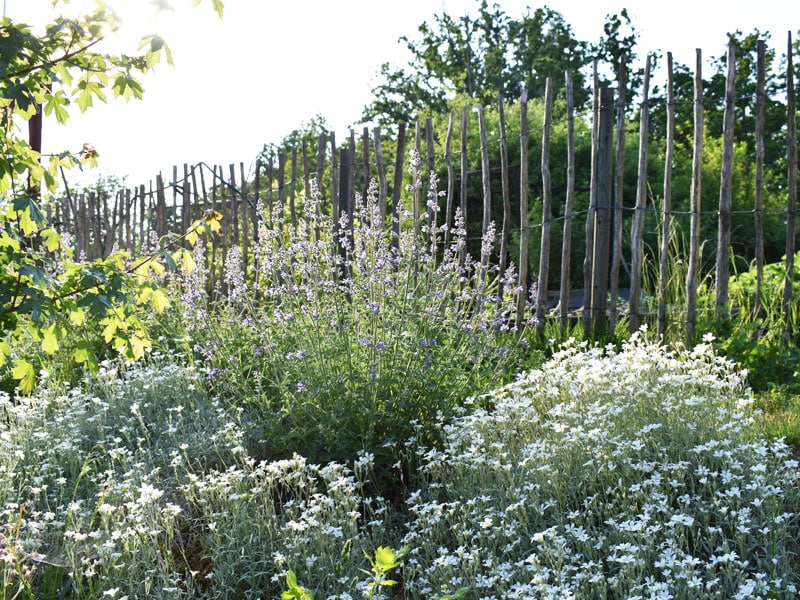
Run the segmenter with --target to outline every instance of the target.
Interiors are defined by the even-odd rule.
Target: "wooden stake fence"
[[[684,288],[686,304],[683,316],[667,305],[673,214],[672,168],[675,161],[675,95],[671,54],[667,55],[666,144],[662,203],[648,206],[649,102],[652,57],[647,58],[641,97],[635,206],[631,220],[630,248],[623,248],[624,203],[623,190],[627,88],[627,63],[620,64],[616,89],[601,88],[595,62],[592,120],[591,172],[587,197],[576,193],[575,112],[572,73],[565,73],[567,156],[553,156],[551,146],[554,101],[558,94],[552,79],[546,79],[540,156],[541,198],[530,195],[536,180],[531,174],[529,102],[526,90],[518,100],[519,123],[508,123],[506,99],[497,98],[498,132],[489,132],[485,106],[476,105],[477,131],[468,107],[449,117],[446,133],[437,135],[432,118],[414,124],[408,141],[407,124],[399,123],[392,144],[398,149],[393,165],[385,162],[386,136],[379,127],[353,132],[340,148],[333,133],[319,135],[315,146],[306,142],[256,165],[256,173],[246,174],[244,164],[227,166],[183,165],[181,178],[175,166],[168,186],[158,174],[154,183],[101,196],[94,192],[66,197],[54,209],[62,228],[71,232],[76,253],[88,259],[104,256],[119,247],[134,253],[149,252],[154,238],[183,232],[208,208],[223,213],[223,233],[210,243],[206,257],[210,293],[224,294],[223,265],[234,245],[241,251],[241,267],[254,281],[258,272],[257,260],[260,231],[297,225],[305,214],[304,200],[316,189],[333,219],[333,239],[354,234],[340,229],[339,216],[354,211],[356,199],[369,193],[373,179],[381,218],[396,248],[400,234],[398,214],[404,198],[431,249],[451,243],[456,207],[467,225],[480,223],[480,236],[488,236],[495,205],[502,208],[499,242],[492,256],[481,256],[480,273],[496,273],[502,281],[512,259],[518,267],[516,312],[512,317],[520,327],[531,310],[538,320],[537,332],[544,336],[548,322],[556,321],[563,336],[577,317],[591,338],[612,336],[620,316],[620,266],[630,263],[630,295],[626,312],[632,332],[652,318],[653,296],[658,334],[663,340],[670,323],[679,322],[691,340],[696,334],[700,273],[704,112],[701,52],[697,49],[694,83],[694,136],[690,198],[689,250]],[[721,169],[715,269],[715,319],[728,319],[734,159],[735,53],[732,45],[728,51]],[[787,75],[787,192],[786,281],[782,300],[788,335],[792,333],[795,314],[792,281],[796,246],[797,144],[791,39],[789,35]],[[763,304],[764,239],[763,234],[765,45],[759,41],[756,107],[756,153],[754,213],[757,284],[755,307],[757,315]],[[578,199],[586,201],[582,300],[573,300],[570,286],[574,223]],[[660,247],[653,249],[658,266],[657,290],[644,290],[646,215],[660,211]],[[554,303],[549,294],[552,233],[561,234],[560,273]],[[420,182],[413,182],[410,195],[403,193],[408,174],[408,145],[419,158]],[[511,165],[508,150],[509,131],[519,128],[519,166]],[[446,180],[444,205],[436,211],[437,190],[428,179],[433,171]],[[553,182],[552,164],[566,160],[565,181]],[[475,137],[479,142],[479,164],[470,164],[469,143]],[[553,184],[565,192],[563,206],[553,205]],[[541,222],[531,222],[531,202],[540,203]],[[538,266],[533,277],[530,272],[530,252],[538,247]],[[491,165],[490,145],[499,144],[499,165]],[[433,225],[446,225],[442,240],[432,236]],[[535,279],[537,295],[529,298],[530,282]],[[428,223],[423,233],[420,216]],[[514,193],[519,206],[511,205]],[[344,259],[345,247],[337,248]]]

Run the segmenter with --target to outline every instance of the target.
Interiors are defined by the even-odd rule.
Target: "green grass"
[[[761,410],[762,414],[757,418],[757,422],[764,435],[774,439],[783,438],[800,453],[800,393],[790,391],[780,388],[776,388],[756,395],[755,406]]]

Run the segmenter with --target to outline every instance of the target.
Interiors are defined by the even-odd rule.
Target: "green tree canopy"
[[[546,77],[562,81],[566,70],[574,71],[577,102],[583,105],[589,98],[580,69],[590,61],[590,49],[586,42],[578,41],[560,13],[546,7],[530,11],[518,19],[513,19],[503,12],[498,4],[489,5],[487,0],[481,0],[476,16],[454,17],[446,13],[435,15],[432,23],[424,22],[419,26],[420,39],[401,37],[411,55],[407,68],[397,68],[385,62],[380,68],[379,81],[374,90],[374,99],[363,111],[363,122],[374,120],[389,125],[412,120],[422,114],[438,114],[447,112],[449,100],[456,96],[465,96],[483,104],[491,104],[500,95],[515,99],[524,85],[533,97],[543,97]]]

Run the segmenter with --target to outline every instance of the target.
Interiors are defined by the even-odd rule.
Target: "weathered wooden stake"
[[[536,303],[537,334],[542,338],[545,333],[547,302],[548,298],[549,270],[552,206],[550,162],[550,139],[552,123],[552,112],[554,99],[553,82],[552,77],[547,77],[546,82],[542,142],[541,167],[543,189],[542,200],[542,223],[538,280],[537,285],[538,294]]]
[[[460,198],[461,218],[466,229],[467,219],[467,188],[468,166],[468,150],[467,146],[468,134],[468,107],[462,107],[461,116],[460,147]],[[460,258],[460,264],[463,268],[466,258],[466,247],[462,247]]]
[[[686,280],[686,292],[687,306],[686,327],[687,341],[692,344],[695,340],[697,291],[699,279],[700,223],[702,177],[702,162],[704,135],[703,87],[702,72],[702,53],[700,49],[696,49],[696,62],[694,82],[694,135],[691,195],[690,246]]]
[[[725,103],[723,122],[723,147],[719,201],[718,230],[718,239],[716,261],[715,296],[715,315],[717,320],[729,319],[730,313],[728,304],[729,294],[730,263],[732,216],[734,133],[736,49],[732,43],[728,48]]]
[[[478,105],[479,128],[481,155],[481,166],[483,190],[483,205],[482,238],[485,239],[491,222],[491,193],[487,130],[485,116],[485,110],[483,105]],[[488,267],[490,254],[481,250],[481,283],[478,285],[483,285]]]
[[[498,295],[502,300],[504,291],[504,280],[506,268],[511,224],[511,210],[509,184],[508,149],[504,103],[502,95],[499,95],[498,102],[500,137],[501,186],[503,209],[503,217],[498,265]]]
[[[398,127],[397,152],[395,159],[394,181],[392,193],[392,205],[391,209],[392,217],[392,245],[396,250],[399,246],[401,211],[400,207],[404,173],[404,164],[406,132],[406,123],[400,123]]]
[[[660,341],[665,342],[667,323],[667,289],[671,218],[672,168],[674,149],[675,121],[675,103],[673,73],[673,62],[672,53],[667,53],[667,123],[665,157],[665,165],[663,191],[663,213],[659,279],[657,327],[657,334]]]
[[[519,102],[519,275],[517,286],[519,290],[517,294],[517,328],[521,328],[525,315],[525,311],[528,301],[528,244],[530,243],[531,231],[528,221],[529,202],[528,183],[529,166],[528,161],[528,89],[523,87]]]
[[[599,129],[600,89],[599,84],[598,63],[596,59],[593,64],[592,148],[591,157],[591,175],[589,201],[586,219],[585,232],[585,250],[583,266],[583,285],[584,293],[582,319],[583,328],[586,336],[591,337],[591,297],[593,261],[594,213],[596,206],[597,180],[597,160]]]
[[[571,71],[565,71],[565,79],[567,110],[567,175],[562,244],[559,303],[560,309],[559,319],[561,337],[565,336],[567,330],[570,304],[571,248],[573,209],[575,190],[575,155],[574,132],[575,111],[573,78]]]
[[[788,194],[787,213],[786,262],[786,274],[783,299],[783,308],[787,338],[792,338],[794,334],[795,321],[797,308],[794,304],[793,299],[794,269],[794,257],[796,250],[796,239],[797,193],[798,147],[796,121],[796,100],[794,82],[792,35],[789,31],[787,49],[787,158],[788,180],[787,190]]]
[[[606,321],[612,215],[611,209],[612,185],[613,128],[615,107],[613,89],[605,87],[601,89],[598,137],[597,172],[597,189],[594,225],[592,287],[591,291],[593,332],[595,339],[600,339],[607,334]]]
[[[446,196],[444,244],[448,246],[451,236],[452,218],[455,177],[451,151],[454,125],[454,114],[452,111],[449,116],[448,125],[445,142],[445,152],[444,157],[447,173],[447,187]]]
[[[755,253],[756,275],[756,290],[752,318],[758,318],[761,313],[763,298],[763,274],[765,261],[764,252],[763,217],[763,199],[765,156],[765,77],[766,73],[765,62],[765,40],[757,40],[757,81],[756,104],[756,163],[754,217],[755,221]]]
[[[376,164],[378,188],[378,210],[381,228],[385,227],[387,211],[387,202],[388,186],[382,144],[381,128],[377,126],[373,128],[373,140]]]
[[[629,307],[630,332],[634,333],[640,329],[642,318],[640,306],[644,256],[643,240],[647,201],[647,176],[649,129],[649,83],[652,64],[652,55],[648,55],[645,69],[640,116],[640,136],[636,202],[634,216],[631,231],[631,281]]]
[[[624,156],[626,140],[627,76],[627,55],[621,59],[617,80],[617,103],[616,148],[613,219],[613,246],[610,276],[609,313],[609,335],[613,340],[616,329],[618,310],[620,267],[622,261],[623,217],[624,193]]]

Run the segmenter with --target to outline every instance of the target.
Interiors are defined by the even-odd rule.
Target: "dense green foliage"
[[[768,262],[778,261],[783,252],[785,231],[782,212],[786,204],[786,116],[784,96],[786,74],[777,63],[777,50],[769,46],[769,36],[756,31],[747,35],[735,31],[727,41],[736,48],[735,158],[732,249],[742,267],[753,258],[752,236],[755,176],[756,42],[761,38],[767,40],[765,115],[765,168],[763,205],[765,209],[765,250]],[[641,70],[635,69],[636,33],[628,33],[630,25],[624,13],[608,17],[605,30],[607,36],[594,45],[583,42],[583,62],[573,65],[549,62],[551,70],[546,73],[555,81],[557,102],[554,118],[555,124],[564,122],[563,90],[564,70],[572,69],[578,91],[592,60],[600,60],[601,76],[610,65],[613,76],[619,68],[621,57],[626,56],[628,76],[627,110],[630,118],[626,124],[627,139],[623,183],[623,204],[632,209],[636,198],[639,115],[637,101],[642,85]],[[717,220],[714,214],[719,198],[726,59],[724,55],[713,61],[712,71],[703,73],[703,103],[706,129],[702,180],[702,238],[708,240],[703,258],[705,264],[715,256]],[[683,158],[674,162],[672,178],[672,207],[687,230],[689,217],[681,217],[689,208],[693,130],[693,65],[676,64],[675,68],[676,108],[676,156]],[[663,84],[656,83],[650,91],[651,106],[648,171],[649,204],[658,207],[663,183],[666,128],[666,90]],[[517,87],[512,94],[496,84],[479,95],[457,94],[445,104],[432,104],[412,115],[412,120],[430,114],[439,116],[435,129],[441,154],[448,113],[465,105],[485,104],[492,114],[499,94],[513,103],[519,95]],[[437,15],[438,34],[434,35],[428,27],[420,45],[410,45],[411,54],[416,62],[429,56],[454,25],[454,19]],[[577,159],[576,190],[586,190],[589,184],[588,168],[590,136],[576,135]],[[539,166],[540,154],[535,144],[530,151],[531,195],[534,206],[540,195]],[[565,164],[564,129],[554,132],[551,152],[553,168]],[[556,172],[553,176],[553,201],[557,211],[564,205],[565,177]],[[578,118],[585,116],[588,96],[579,91],[575,94]],[[656,255],[656,227],[647,227],[646,249]],[[512,166],[518,161],[517,136],[512,134],[508,140]],[[543,94],[543,85],[528,84],[529,98],[540,98]],[[500,165],[499,145],[490,146],[490,165]],[[530,46],[544,53],[524,64],[546,59],[547,43]],[[480,207],[481,186],[477,183],[469,192]],[[541,130],[534,121],[529,128],[534,145]],[[494,65],[487,58],[480,67],[490,72]],[[626,212],[623,233],[628,234],[630,213]],[[470,161],[470,170],[480,170],[478,158]],[[446,71],[442,66],[437,76],[427,78],[436,82]],[[576,231],[576,242],[580,243],[581,231]],[[450,90],[450,86],[444,83],[439,89]],[[663,63],[665,57],[656,55],[658,62]],[[461,32],[466,31],[467,24],[461,23]],[[499,198],[499,189],[494,189],[494,197]],[[504,14],[505,23],[514,20]],[[532,219],[540,219],[541,215],[532,214]]]
[[[800,394],[800,381],[798,377],[798,362],[800,358],[800,348],[797,343],[798,334],[796,328],[800,314],[796,298],[800,297],[800,252],[795,257],[795,271],[793,277],[793,301],[787,306],[784,301],[784,290],[786,282],[786,262],[772,263],[765,266],[759,295],[757,275],[755,266],[734,276],[730,284],[731,303],[736,309],[730,320],[724,322],[717,327],[718,343],[720,351],[736,359],[748,373],[748,383],[758,392],[767,392],[779,390],[792,394]]]
[[[586,88],[584,67],[597,57],[616,65],[625,53],[631,59],[637,35],[629,31],[630,20],[625,9],[618,15],[609,16],[605,26],[605,37],[595,46],[575,38],[571,27],[559,12],[545,6],[513,19],[496,2],[490,6],[487,0],[479,0],[475,14],[456,18],[444,12],[434,15],[433,23],[424,22],[418,27],[419,39],[403,36],[399,41],[404,43],[410,54],[408,66],[402,69],[385,62],[380,68],[379,83],[374,89],[374,99],[364,110],[363,120],[395,125],[400,122],[410,122],[423,116],[441,114],[448,111],[453,98],[465,97],[476,103],[491,104],[500,96],[517,98],[521,89],[528,89],[531,98],[544,97],[546,78],[562,81],[565,70],[573,71],[577,106],[586,107],[591,92]]]
[[[164,240],[156,254],[135,261],[122,251],[88,264],[75,259],[55,229],[47,222],[43,205],[48,194],[54,190],[59,172],[82,163],[97,164],[97,151],[87,143],[77,157],[69,152],[43,158],[40,145],[41,114],[53,114],[61,124],[68,118],[72,105],[85,112],[96,100],[105,101],[108,93],[128,99],[141,97],[142,87],[135,76],[148,70],[164,59],[171,60],[168,48],[156,34],[144,37],[138,53],[131,55],[103,53],[102,42],[120,27],[111,9],[101,0],[92,11],[76,19],[56,18],[43,33],[34,32],[27,26],[4,17],[0,30],[0,128],[2,132],[2,152],[0,156],[0,368],[9,371],[23,393],[30,393],[36,384],[36,367],[30,355],[19,352],[37,343],[43,353],[51,355],[59,351],[70,330],[76,334],[68,343],[75,361],[96,367],[98,358],[84,328],[102,329],[105,344],[131,359],[141,358],[151,343],[140,313],[143,305],[160,312],[168,303],[163,291],[152,287],[149,272],[163,270],[162,259],[174,263],[184,252],[173,248],[176,240]],[[26,140],[20,127],[29,124],[30,140]],[[221,16],[222,2],[211,0]],[[192,235],[206,226],[197,222]]]
[[[422,140],[415,140],[412,123],[432,119],[436,171],[440,180],[445,181],[444,153],[450,115],[455,115],[450,152],[456,168],[452,202],[459,205],[460,110],[469,108],[466,219],[472,252],[477,253],[481,231],[483,192],[476,106],[484,105],[489,135],[488,154],[491,173],[492,219],[502,223],[498,98],[505,100],[511,207],[512,258],[518,258],[519,201],[520,135],[524,129],[529,135],[530,261],[535,268],[538,260],[542,189],[541,167],[542,105],[545,78],[551,77],[556,87],[550,149],[554,238],[550,247],[557,250],[562,239],[566,186],[567,131],[564,72],[571,71],[575,88],[576,218],[572,226],[572,248],[583,249],[585,217],[591,179],[590,82],[592,65],[597,60],[600,84],[612,86],[624,61],[627,84],[622,189],[624,247],[628,245],[637,192],[640,106],[643,78],[640,55],[649,49],[638,48],[638,36],[625,10],[608,16],[600,40],[577,40],[560,13],[544,7],[517,17],[507,14],[500,5],[479,0],[471,16],[457,17],[442,11],[420,25],[418,35],[400,38],[408,49],[408,66],[382,65],[373,100],[364,110],[363,122],[383,125],[382,153],[390,174],[397,154],[397,124],[407,123],[406,147],[418,142],[425,156],[427,131],[422,127]],[[766,262],[777,262],[785,251],[786,153],[785,61],[780,60],[782,52],[770,44],[770,35],[757,32],[732,32],[727,40],[736,50],[735,148],[733,182],[732,266],[739,271],[754,258],[753,236],[756,169],[756,51],[759,38],[766,41],[764,185],[762,198]],[[726,55],[712,59],[711,69],[703,72],[704,148],[702,168],[701,229],[703,273],[712,270],[716,254],[726,65]],[[688,232],[692,178],[694,65],[674,64],[676,126],[675,151],[671,174],[673,222],[679,231]],[[658,256],[659,222],[665,166],[667,103],[665,83],[651,78],[647,182],[647,220],[644,245],[647,261]],[[267,144],[262,154],[263,176],[267,175],[266,165],[272,160],[271,181],[277,176],[278,155],[282,153],[287,166],[289,157],[303,148],[314,156],[319,136],[326,133],[323,119],[316,118],[278,143]],[[526,128],[519,123],[518,100],[523,86],[527,91],[531,106]],[[552,251],[550,288],[557,289],[561,254]],[[364,155],[360,135],[338,140],[339,146],[354,146],[357,157]],[[575,256],[571,285],[581,288],[579,256]],[[654,54],[655,64],[663,68],[666,56]],[[622,268],[620,286],[626,287],[627,272]],[[390,196],[394,186],[392,176],[388,182]],[[553,53],[554,47],[570,51]],[[795,81],[800,75],[795,63]]]

